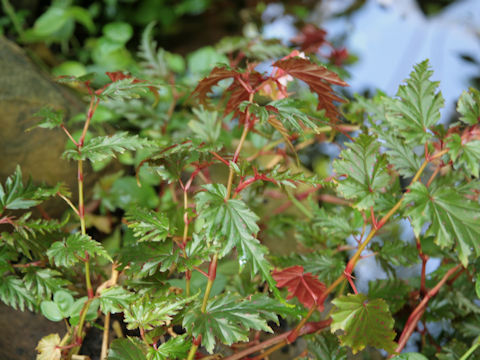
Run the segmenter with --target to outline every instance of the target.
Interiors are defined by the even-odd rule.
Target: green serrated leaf
[[[396,95],[401,99],[393,99],[385,98],[387,109],[386,120],[398,129],[409,143],[423,144],[433,136],[429,129],[436,124],[440,119],[440,110],[444,104],[444,100],[438,88],[438,82],[431,81],[430,78],[433,72],[429,68],[429,62],[426,60],[415,66],[409,77],[406,81],[406,85],[401,85]]]
[[[227,254],[244,239],[250,239],[258,233],[259,229],[257,224],[258,216],[252,212],[242,200],[234,199],[225,200],[227,190],[222,184],[209,184],[204,186],[205,191],[200,192],[196,195],[198,218],[203,221],[205,230],[210,237],[225,241],[224,248],[222,249],[221,256],[225,256]]]
[[[85,257],[86,251],[91,257],[98,256],[102,257],[110,261],[113,261],[105,249],[104,249],[100,243],[94,240],[90,236],[77,233],[69,235],[66,240],[54,242],[47,251],[47,255],[57,266],[70,267],[74,265]]]
[[[214,144],[220,136],[221,126],[221,121],[219,121],[219,113],[216,111],[209,111],[203,108],[194,108],[193,111],[195,115],[197,120],[193,120],[189,121],[188,126],[192,131],[195,137],[197,137],[200,141],[204,141],[208,144]]]
[[[24,285],[21,279],[16,276],[11,275],[0,277],[0,299],[6,304],[14,308],[15,309],[19,309],[23,311],[26,306],[29,310],[33,310],[35,305],[35,300],[28,290]]]
[[[157,271],[163,272],[168,271],[171,266],[179,260],[179,249],[173,247],[173,242],[169,241],[164,243],[156,243],[144,242],[122,248],[120,252],[120,260],[121,268],[130,265],[130,269],[128,271],[140,277],[150,276],[154,275]]]
[[[269,105],[274,107],[276,109],[270,111],[270,114],[274,116],[283,123],[284,126],[291,131],[294,131],[303,134],[304,132],[304,127],[306,127],[316,131],[318,130],[318,125],[311,120],[308,115],[299,109],[302,104],[298,100],[290,98],[283,98],[285,99],[276,100],[269,103]]]
[[[377,279],[377,280],[369,282],[369,286],[368,297],[371,299],[383,299],[387,302],[389,307],[392,314],[394,314],[398,311],[404,306],[408,299],[410,288],[405,281],[398,279]]]
[[[26,130],[29,131],[33,129],[37,127],[51,129],[58,127],[62,124],[65,112],[62,109],[56,110],[48,106],[43,107],[37,112],[32,116],[36,117],[40,117],[41,119],[36,125]]]
[[[369,300],[366,295],[362,294],[350,295],[339,297],[332,301],[336,308],[332,314],[331,332],[333,333],[338,330],[344,330],[343,334],[339,336],[341,344],[351,347],[354,354],[362,350],[367,346],[372,346],[376,348],[383,349],[390,353],[393,353],[397,344],[392,340],[396,337],[393,329],[394,321],[389,311],[388,306],[384,300],[380,299]]]
[[[413,151],[413,147],[405,144],[404,140],[387,133],[381,133],[380,138],[385,141],[384,145],[387,149],[386,153],[389,161],[399,173],[401,175],[405,177],[413,177],[420,167],[421,167],[422,161],[418,155]]]
[[[307,346],[309,353],[315,357],[315,359],[342,360],[347,360],[347,350],[345,347],[341,347],[339,343],[337,338],[333,335],[326,332],[320,334],[316,334],[307,340]]]
[[[226,194],[226,188],[220,184],[210,184],[203,186],[206,191],[201,192],[196,195],[198,219],[203,222],[203,226],[209,237],[222,243],[223,248],[219,256],[225,256],[236,246],[239,254],[239,262],[241,267],[249,264],[253,273],[260,273],[263,279],[267,281],[271,288],[277,296],[279,294],[274,281],[270,273],[272,267],[265,257],[268,251],[255,237],[259,230],[257,223],[258,216],[252,212],[242,200],[234,199],[225,200]]]
[[[183,308],[185,304],[193,300],[197,295],[187,298],[179,298],[171,297],[158,299],[145,296],[131,304],[124,312],[125,320],[128,329],[132,330],[140,327],[148,331],[160,326],[170,323],[174,315],[175,315]]]
[[[261,122],[265,122],[268,120],[269,114],[268,110],[265,107],[253,102],[245,101],[244,101],[239,104],[238,109],[240,111],[243,113],[248,109],[250,114],[251,114],[257,117]]]
[[[143,95],[151,88],[156,88],[160,87],[158,84],[150,83],[138,80],[134,78],[126,78],[124,79],[115,81],[109,84],[98,96],[102,98],[106,98],[118,101],[121,100],[126,100],[134,98],[138,98]]]
[[[3,187],[0,183],[0,214],[6,209],[14,210],[25,209],[38,205],[41,201],[35,198],[35,194],[36,190],[29,180],[25,186],[23,183],[21,168],[17,165],[15,173],[8,177]]]
[[[257,302],[253,303],[249,300],[242,300],[238,296],[227,293],[214,298],[209,301],[205,312],[200,311],[200,304],[198,303],[191,307],[185,315],[183,321],[183,325],[194,337],[202,336],[202,344],[210,354],[212,353],[215,345],[215,338],[219,338],[222,343],[228,345],[242,341],[248,341],[249,330],[252,329],[272,332],[271,328],[267,325],[267,320],[276,320],[277,316],[275,312],[268,308],[271,304],[263,298],[264,304],[258,297]]]
[[[161,48],[157,49],[157,42],[152,39],[152,33],[155,26],[155,22],[150,22],[147,26],[142,34],[142,36],[138,54],[139,58],[142,59],[141,65],[145,74],[151,78],[154,77],[163,77],[167,75],[168,71],[166,62],[165,57],[165,50]]]
[[[463,143],[461,137],[457,134],[453,134],[449,137],[449,141],[448,145],[450,150],[449,153],[451,157],[454,162],[454,167],[457,168],[462,165],[466,167],[470,174],[478,178],[479,176],[480,152],[480,140],[476,140],[470,141]]]
[[[359,209],[366,209],[373,205],[381,190],[388,185],[390,178],[387,171],[387,162],[385,156],[379,154],[380,145],[375,138],[362,134],[357,138],[355,142],[345,144],[348,148],[342,151],[340,155],[340,159],[334,161],[333,166],[336,172],[340,176],[346,176],[344,180],[339,180],[338,190],[346,199],[356,199],[356,207]]]
[[[470,88],[468,92],[464,91],[460,97],[457,104],[457,110],[461,115],[460,119],[461,121],[470,125],[474,125],[478,123],[480,118],[480,91],[474,88]]]
[[[117,313],[121,312],[125,309],[136,299],[136,295],[120,286],[115,286],[102,290],[99,297],[101,310],[106,314],[109,313]]]
[[[424,224],[431,223],[425,235],[434,235],[436,243],[442,248],[451,247],[456,243],[456,248],[459,257],[463,265],[467,266],[469,261],[468,258],[472,253],[472,248],[476,256],[480,256],[480,244],[478,240],[480,235],[480,224],[478,220],[480,212],[480,203],[468,200],[454,188],[444,186],[436,188],[432,187],[428,188],[418,181],[410,186],[410,190],[405,196],[405,204],[410,204],[411,206],[407,208],[406,215],[411,217],[414,230],[418,236],[421,232]]]
[[[44,298],[50,298],[52,294],[60,290],[71,282],[61,277],[63,275],[58,271],[46,268],[44,269],[29,267],[25,271],[24,282],[27,289],[39,297]]]
[[[108,360],[146,360],[144,345],[138,342],[133,339],[121,338],[123,339],[115,339],[112,343],[108,353]]]
[[[138,150],[146,147],[150,144],[148,140],[141,138],[136,135],[132,136],[125,132],[120,132],[110,136],[100,136],[93,138],[82,147],[81,152],[73,149],[66,150],[62,155],[64,158],[76,160],[84,160],[88,159],[93,162],[100,162],[116,156],[115,153],[123,153],[127,150]]]
[[[155,349],[150,347],[147,356],[147,360],[159,360],[186,359],[192,342],[187,340],[187,334],[182,335],[174,338],[171,338],[166,342],[162,344]]]
[[[139,208],[135,208],[128,211],[126,215],[126,218],[128,222],[128,226],[133,229],[134,235],[140,242],[145,241],[162,241],[166,239],[170,231],[169,220],[167,215]]]

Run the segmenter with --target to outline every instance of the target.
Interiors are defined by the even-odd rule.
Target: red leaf
[[[237,74],[233,83],[229,87],[226,92],[231,94],[225,108],[225,114],[229,114],[230,112],[235,111],[234,117],[240,114],[236,109],[241,102],[248,100],[250,94],[247,88],[254,89],[258,87],[265,79],[261,74],[253,70],[243,73]]]
[[[207,96],[209,92],[211,92],[212,87],[222,80],[229,78],[234,77],[238,74],[236,71],[230,70],[226,68],[220,67],[215,67],[208,76],[201,80],[198,84],[193,93],[199,100],[200,104],[207,105]]]
[[[132,78],[132,76],[130,75],[124,74],[124,73],[120,71],[115,71],[117,72],[106,72],[106,74],[110,79],[113,83],[114,82],[128,78]],[[136,83],[140,82],[140,81],[136,79],[132,82]]]
[[[318,305],[317,306],[321,312],[323,309],[323,303],[318,303],[326,289],[326,286],[310,273],[304,273],[304,270],[302,266],[293,266],[280,271],[273,271],[272,276],[277,283],[277,287],[287,287],[289,294],[287,300],[296,297],[305,307],[310,308],[314,305]]]
[[[327,31],[323,30],[312,24],[308,24],[303,27],[301,31],[298,35],[291,39],[292,43],[299,45],[301,50],[307,53],[314,53],[318,51],[320,47],[328,43],[326,37]]]
[[[325,109],[327,118],[328,117],[335,122],[338,118],[338,110],[332,101],[345,102],[345,100],[336,95],[331,88],[331,84],[342,86],[349,86],[347,83],[340,79],[338,75],[322,66],[320,66],[306,59],[296,57],[275,62],[273,66],[277,67],[294,77],[307,83],[311,91],[317,93],[319,101],[318,109]]]
[[[254,64],[251,64],[248,68],[246,72],[242,73],[225,68],[215,67],[208,76],[201,80],[195,89],[193,93],[199,100],[202,105],[207,105],[208,93],[211,91],[212,87],[222,80],[229,78],[233,78],[233,82],[226,90],[224,96],[230,95],[229,96],[225,109],[225,114],[235,111],[235,116],[238,115],[237,107],[240,103],[249,99],[250,92],[257,88],[265,79],[261,74],[252,69]]]

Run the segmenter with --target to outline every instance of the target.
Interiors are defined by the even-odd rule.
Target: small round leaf
[[[64,318],[64,317],[58,306],[55,302],[51,301],[42,301],[40,305],[40,309],[42,314],[48,319],[55,322],[60,321]]]

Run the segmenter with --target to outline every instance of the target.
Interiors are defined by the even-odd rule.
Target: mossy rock
[[[13,173],[18,163],[21,168],[26,180],[30,175],[36,184],[44,183],[51,186],[62,180],[72,192],[75,200],[77,187],[77,164],[60,158],[65,148],[67,138],[61,129],[52,130],[39,128],[26,132],[40,120],[32,115],[45,106],[50,106],[56,109],[63,109],[67,119],[76,114],[86,112],[86,106],[72,90],[54,82],[49,75],[44,73],[34,65],[22,49],[5,38],[0,36],[0,178],[0,182],[4,183],[7,177]],[[99,177],[87,167],[85,179],[87,191]],[[65,207],[58,202],[47,205],[50,215],[58,216]]]

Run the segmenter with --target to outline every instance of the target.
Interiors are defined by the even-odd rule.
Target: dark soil
[[[7,306],[0,302],[0,359],[5,360],[31,360],[36,358],[36,352],[35,348],[42,337],[52,333],[57,333],[62,337],[65,332],[65,326],[62,322],[54,323],[37,314],[27,311],[19,311]]]

